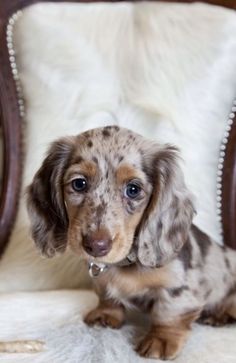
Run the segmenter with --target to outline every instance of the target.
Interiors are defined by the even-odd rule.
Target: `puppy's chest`
[[[133,308],[137,308],[144,312],[149,312],[153,305],[155,300],[154,295],[158,295],[158,292],[153,293],[152,289],[148,288],[145,288],[141,290],[137,291],[129,291],[121,289],[119,287],[112,284],[108,284],[106,291],[108,297],[113,299],[118,302],[123,304],[126,308],[132,309]]]
[[[158,296],[161,289],[167,287],[168,285],[172,285],[171,278],[170,274],[165,270],[158,269],[158,270],[153,269],[153,270],[146,272],[141,272],[134,269],[125,269],[121,271],[117,270],[112,273],[106,277],[105,288],[107,297],[111,298],[121,303],[125,306],[129,308],[136,307],[144,311],[148,312],[151,308],[154,302]]]

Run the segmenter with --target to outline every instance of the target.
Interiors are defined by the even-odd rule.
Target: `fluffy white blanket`
[[[14,39],[18,66],[27,106],[25,143],[26,153],[21,202],[16,225],[8,248],[0,264],[0,291],[33,290],[82,287],[88,284],[86,269],[80,261],[68,251],[65,255],[51,260],[43,260],[36,252],[29,235],[29,224],[24,201],[24,190],[39,166],[49,142],[62,135],[78,133],[86,129],[101,125],[118,123],[159,141],[176,143],[180,148],[185,162],[183,166],[188,186],[195,194],[198,214],[194,222],[219,242],[221,242],[216,215],[216,176],[219,148],[226,122],[236,90],[236,16],[233,11],[202,4],[191,5],[142,2],[138,3],[100,4],[38,4],[25,10],[15,26]],[[129,343],[132,330],[129,326],[118,332],[89,330],[80,321],[80,311],[94,302],[92,295],[79,292],[47,292],[31,294],[2,295],[0,301],[1,336],[6,337],[14,331],[18,338],[40,336],[47,340],[49,350],[33,358],[33,362],[101,362],[120,361],[121,351],[126,362],[139,362]],[[178,362],[198,362],[200,357],[202,362],[235,363],[234,328],[215,329],[196,327],[194,334]],[[2,362],[17,362],[16,357],[3,356]],[[32,357],[17,357],[20,362],[32,361]]]
[[[15,339],[41,339],[46,341],[45,349],[42,353],[32,354],[0,354],[0,362],[5,363],[103,363],[153,363],[152,359],[140,358],[134,351],[135,343],[145,332],[144,326],[148,324],[141,315],[131,315],[127,324],[120,330],[115,330],[100,328],[89,328],[82,323],[82,318],[97,302],[97,297],[90,291],[69,291],[63,290],[48,292],[7,294],[2,296],[0,302],[0,319],[1,323],[0,340],[8,338]],[[191,336],[181,355],[174,362],[179,363],[235,363],[236,352],[235,337],[235,327],[214,328],[195,325]],[[14,321],[14,329],[9,323],[9,312],[7,305],[12,307],[11,314],[11,321]]]

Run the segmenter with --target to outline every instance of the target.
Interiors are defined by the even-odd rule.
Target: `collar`
[[[102,263],[90,261],[88,265],[89,275],[94,278],[98,277],[101,274],[110,268],[110,267],[115,266],[121,267],[128,266],[135,263],[136,261],[136,254],[134,251],[130,251],[132,252],[124,259],[116,264],[111,264],[107,265]]]

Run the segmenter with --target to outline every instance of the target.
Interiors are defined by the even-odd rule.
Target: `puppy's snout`
[[[112,242],[112,241],[109,235],[105,233],[98,231],[98,232],[88,236],[85,236],[82,243],[84,250],[90,255],[94,257],[99,257],[107,255],[111,248]]]

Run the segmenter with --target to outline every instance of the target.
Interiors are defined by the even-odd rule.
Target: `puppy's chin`
[[[114,246],[107,255],[100,257],[96,257],[90,256],[87,254],[86,253],[86,258],[89,262],[92,261],[105,264],[106,265],[112,265],[122,263],[129,255],[132,248],[132,242],[129,246],[125,245],[119,248],[119,250]]]

